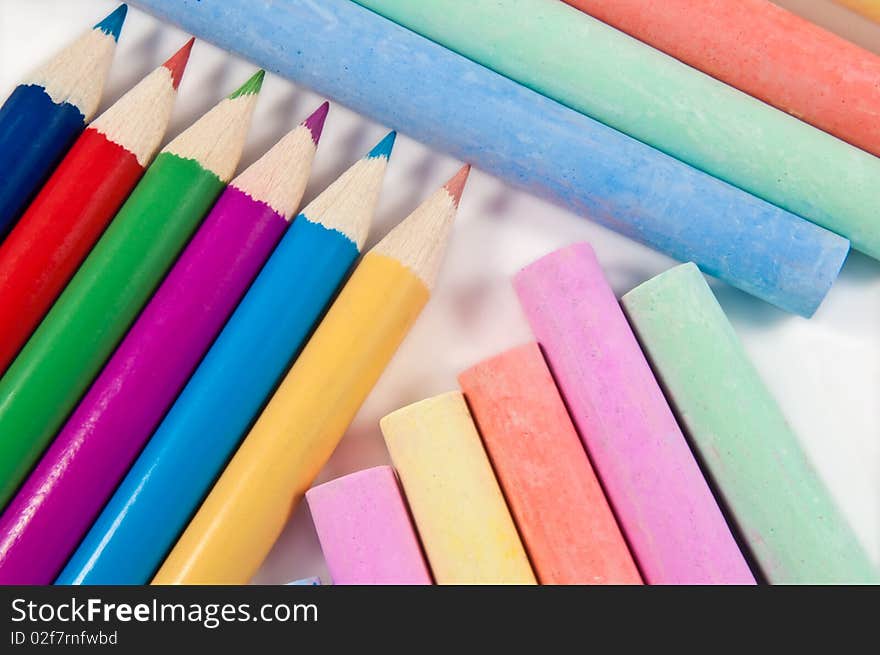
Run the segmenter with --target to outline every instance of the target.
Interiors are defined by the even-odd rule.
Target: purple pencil
[[[328,107],[326,103],[229,184],[203,224],[40,462],[0,518],[0,584],[47,584],[52,582],[191,374],[284,231],[297,208],[305,188]]]

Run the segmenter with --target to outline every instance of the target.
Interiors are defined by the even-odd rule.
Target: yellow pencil
[[[156,584],[245,584],[252,577],[280,534],[292,512],[334,450],[348,426],[430,296],[469,168],[465,166],[442,188],[438,190],[367,253],[243,443],[151,583]]]
[[[880,23],[880,0],[836,0],[837,3],[845,6],[861,14],[865,17],[873,21]]]
[[[512,518],[463,396],[460,392],[450,392],[409,405],[384,417],[380,424],[393,463],[398,473],[435,579],[438,584],[536,584],[534,574]]]

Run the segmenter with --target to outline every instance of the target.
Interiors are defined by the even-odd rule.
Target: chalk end
[[[367,154],[365,158],[380,158],[389,159],[396,139],[396,131],[391,131],[375,146]]]
[[[329,111],[329,102],[325,102],[302,123],[302,125],[310,130],[314,144],[316,145],[319,143],[325,121]]]
[[[177,90],[188,62],[195,39],[194,36],[162,65],[170,71],[172,78],[173,88]]]
[[[128,8],[126,4],[122,4],[101,21],[94,26],[94,29],[98,29],[108,35],[113,37],[117,42],[127,14]]]

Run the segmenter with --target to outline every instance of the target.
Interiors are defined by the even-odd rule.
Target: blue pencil
[[[159,566],[277,384],[324,311],[359,254],[365,240],[396,134],[392,132],[308,205],[294,221],[198,369],[57,580],[56,584],[146,584]]]
[[[93,28],[32,73],[16,87],[0,109],[0,238],[5,236],[51,171],[97,111],[116,45],[128,8],[122,5]]]

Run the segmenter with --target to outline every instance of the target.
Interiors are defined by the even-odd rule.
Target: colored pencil
[[[645,350],[707,472],[711,476],[768,582],[775,584],[879,584],[880,574],[867,556],[845,518],[805,454],[784,415],[747,356],[740,341],[698,269],[686,263],[653,278],[624,295],[621,301]]]
[[[566,0],[569,4],[707,74],[791,115],[875,155],[880,157],[880,123],[876,118],[876,108],[880,103],[880,57],[767,0],[666,0],[658,3],[641,0]]]
[[[334,585],[431,585],[431,577],[393,469],[388,466],[379,466],[350,474],[312,488],[305,493],[310,512]]]
[[[307,123],[293,130],[265,155],[232,181],[56,438],[0,518],[0,581],[11,580],[17,583],[47,584],[53,581],[177,395],[286,228],[303,195],[327,108],[325,103]]]
[[[0,109],[0,238],[4,237],[48,175],[97,111],[127,10],[126,5],[121,6],[83,35],[25,78],[12,92]]]
[[[232,175],[242,150],[263,72],[259,73],[171,142],[161,152],[0,382],[0,506],[5,504],[75,406]]]
[[[877,0],[835,0],[836,3],[844,6],[858,13],[872,21],[880,23],[880,2]]]
[[[181,3],[174,0],[137,0],[137,4],[253,61],[259,61],[290,78],[377,121],[392,124],[431,147],[467,161],[517,187],[539,195],[683,261],[694,261],[706,272],[786,310],[808,316],[813,313],[837,276],[848,249],[847,241],[623,135],[397,25],[347,0],[288,0],[283,3],[254,3],[247,0],[203,0],[198,3]],[[297,48],[278,48],[275,44],[296,42]],[[250,38],[257,32],[266,38]]]
[[[450,392],[409,405],[382,418],[380,426],[393,463],[399,475],[435,580],[439,584],[536,584],[535,578],[514,523],[461,393]]]
[[[271,548],[300,499],[332,453],[355,414],[429,298],[442,262],[442,256],[468,170],[466,166],[365,255],[286,377],[156,575],[153,584],[244,583],[250,579]]]
[[[149,582],[242,439],[327,306],[361,250],[371,222],[395,136],[392,132],[306,207],[294,221],[208,353],[57,580],[58,584],[145,584]]]
[[[534,262],[515,276],[514,285],[528,320],[542,348],[577,429],[647,584],[754,584],[753,577],[628,324],[590,246],[584,243],[561,249]]]
[[[499,0],[463,3],[453,0],[355,0],[396,22],[483,65],[688,164],[847,238],[854,248],[880,260],[880,225],[874,209],[880,205],[880,160],[750,96],[720,82],[563,3],[540,0]],[[736,221],[740,218],[732,215],[717,220]]]
[[[537,344],[531,343],[495,356],[461,373],[459,381],[539,581],[543,584],[641,584],[641,578],[631,555]]]
[[[310,577],[286,583],[289,586],[320,586],[321,584],[320,578],[316,577]]]
[[[162,141],[171,116],[178,86],[187,62],[192,44],[192,40],[164,64],[155,70],[92,123],[77,140],[0,247],[0,376],[4,372],[79,266],[148,166]]]

